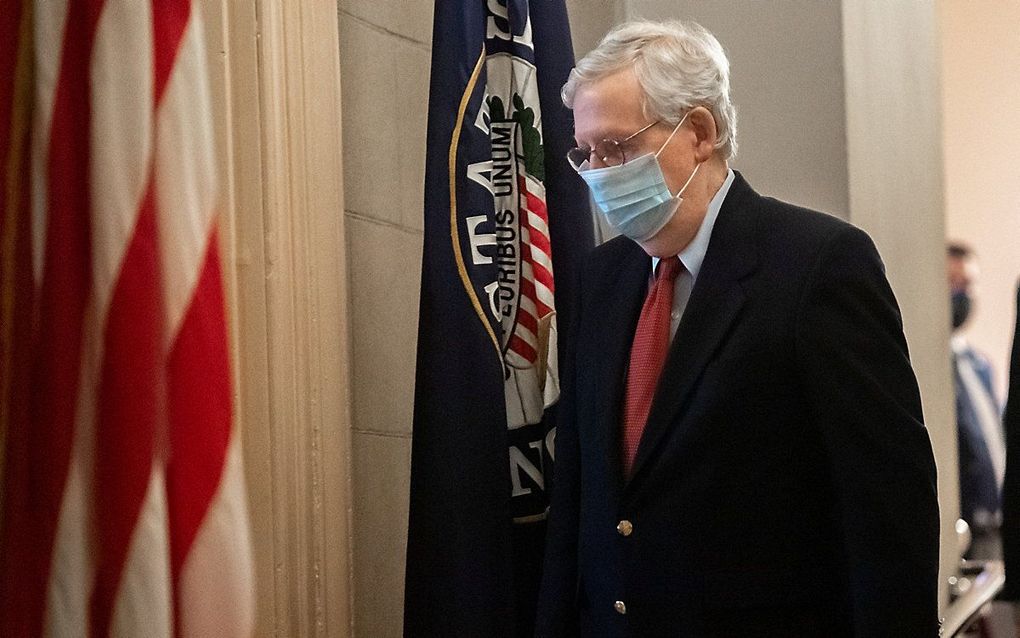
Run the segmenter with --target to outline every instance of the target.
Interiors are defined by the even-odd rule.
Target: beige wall
[[[359,638],[401,636],[415,356],[423,229],[423,186],[433,3],[429,0],[341,0],[339,6],[345,194],[344,215],[346,221],[352,356],[353,464],[354,628]]]
[[[738,155],[733,164],[759,192],[846,218],[849,210],[848,199],[840,3],[797,0],[625,0],[627,18],[667,19],[679,18],[696,20],[717,36],[730,58],[732,95],[738,114]]]
[[[979,255],[980,272],[975,311],[966,332],[973,344],[990,358],[996,371],[1000,400],[1004,400],[1015,307],[1015,294],[1020,268],[1020,125],[1017,115],[1020,111],[1020,38],[1016,37],[1020,19],[1020,3],[997,0],[972,0],[967,3],[943,0],[938,4],[942,30],[941,55],[943,70],[944,143],[946,219],[946,236],[968,242]]]
[[[566,4],[570,23],[573,48],[577,59],[596,46],[606,32],[625,18],[625,8],[624,3],[617,0],[596,1],[588,0],[566,0]]]

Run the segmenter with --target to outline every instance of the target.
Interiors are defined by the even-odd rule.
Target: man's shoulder
[[[788,245],[792,242],[799,242],[807,244],[824,244],[839,235],[863,233],[863,231],[847,221],[829,213],[812,209],[780,200],[772,197],[761,196],[761,222],[759,227],[764,235],[776,242]]]
[[[760,256],[766,260],[772,259],[801,268],[814,261],[827,252],[833,250],[840,252],[855,252],[860,248],[873,249],[874,243],[866,232],[847,221],[829,213],[815,210],[766,196],[758,196],[756,241]],[[845,250],[838,250],[841,245]]]
[[[763,251],[775,250],[782,254],[810,252],[812,248],[823,246],[836,236],[865,235],[862,231],[848,222],[830,213],[812,209],[758,193],[739,172],[735,171],[736,178],[723,205],[724,212],[730,206],[733,217],[743,217],[742,221],[735,224],[751,231],[743,233]]]

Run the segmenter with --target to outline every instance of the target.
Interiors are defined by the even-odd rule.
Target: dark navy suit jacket
[[[937,635],[938,518],[935,467],[896,302],[870,237],[843,221],[757,195],[738,173],[721,208],[702,267],[669,354],[629,482],[621,479],[618,442],[626,362],[650,272],[650,258],[632,241],[618,237],[595,250],[583,271],[574,331],[576,348],[567,358],[556,446],[555,479],[537,636],[798,636],[924,637]],[[621,519],[633,524],[629,536],[616,530]]]
[[[1002,499],[1003,520],[1002,525],[1002,535],[1006,580],[1002,598],[1016,601],[1020,600],[1020,288],[1017,289],[1016,303],[1015,328],[1010,361],[1008,395],[1004,417],[1004,424],[1007,448],[1006,455],[1006,468]]]

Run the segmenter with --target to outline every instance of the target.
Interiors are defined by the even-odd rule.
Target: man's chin
[[[677,246],[676,238],[664,228],[647,240],[635,242],[651,257],[660,258],[672,257],[678,254],[685,246]]]
[[[685,226],[685,218],[681,217],[679,210],[675,212],[668,222],[657,232],[648,239],[635,242],[651,257],[664,258],[678,255],[693,239],[696,228],[691,233]]]

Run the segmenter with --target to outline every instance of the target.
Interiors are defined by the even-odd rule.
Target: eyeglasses
[[[609,139],[603,139],[592,148],[587,146],[581,146],[571,149],[567,154],[567,159],[575,170],[580,170],[581,165],[593,156],[597,157],[601,163],[608,167],[619,166],[626,162],[627,158],[622,145],[660,122],[658,120],[650,123],[625,138],[621,140]]]

